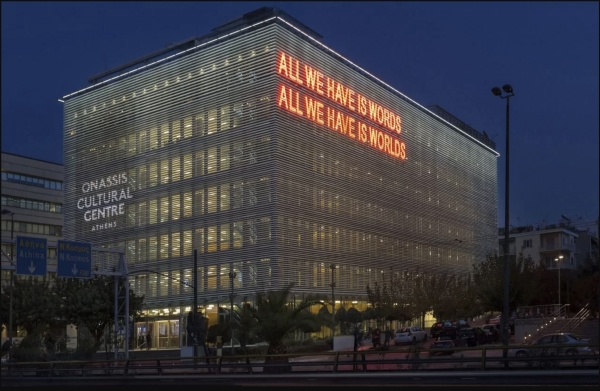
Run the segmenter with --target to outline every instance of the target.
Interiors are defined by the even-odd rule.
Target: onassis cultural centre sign
[[[105,221],[118,216],[126,214],[125,202],[133,197],[130,192],[129,181],[127,174],[123,173],[113,175],[90,181],[84,182],[81,187],[82,196],[77,202],[77,208],[83,212],[84,221],[93,223],[91,231],[96,231],[113,228],[117,227],[117,221]]]
[[[357,141],[402,160],[406,159],[406,144],[398,138],[402,131],[402,121],[400,115],[377,103],[365,95],[346,86],[286,53],[280,51],[277,63],[277,73],[295,83],[297,87],[292,87],[282,84],[278,88],[277,102],[278,106],[290,112],[317,123]],[[310,95],[303,93],[306,89],[315,93],[324,98],[323,100],[317,99]],[[338,110],[339,105],[347,110]]]

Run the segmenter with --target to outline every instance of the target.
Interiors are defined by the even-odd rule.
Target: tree
[[[293,284],[290,284],[279,290],[257,293],[255,306],[248,308],[255,320],[254,331],[258,337],[268,343],[267,355],[286,354],[285,341],[290,338],[297,329],[305,332],[314,332],[319,330],[321,326],[318,316],[310,312],[310,307],[317,305],[323,305],[321,299],[311,296],[294,305],[290,305],[289,297]],[[282,358],[267,356],[265,363],[288,363],[288,357]],[[292,369],[284,365],[284,367],[265,367],[263,371],[268,372],[286,372]]]
[[[56,279],[56,292],[62,300],[61,315],[68,323],[73,324],[79,329],[84,326],[94,338],[93,349],[98,350],[102,343],[106,328],[114,323],[114,291],[115,277],[111,276],[96,275],[93,279]],[[135,291],[129,290],[129,313],[134,321],[140,318],[144,297],[135,295]]]
[[[14,278],[13,285],[13,328],[20,327],[24,329],[28,335],[42,334],[51,328],[61,325],[66,326],[64,320],[60,318],[59,312],[61,301],[52,288],[50,281],[46,280],[42,281],[29,277],[24,278]]]

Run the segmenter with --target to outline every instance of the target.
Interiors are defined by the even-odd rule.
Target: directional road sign
[[[91,278],[92,252],[91,243],[58,240],[57,257],[57,276],[61,277],[82,278]]]
[[[16,248],[17,254],[17,262],[16,271],[17,275],[45,276],[47,271],[47,240],[44,238],[17,236],[16,238],[17,244]]]

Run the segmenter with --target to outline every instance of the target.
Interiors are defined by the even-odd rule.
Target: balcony
[[[575,252],[576,247],[574,246],[576,245],[568,244],[544,244],[539,246],[539,251],[540,253],[547,252],[554,252],[558,251],[571,252]]]

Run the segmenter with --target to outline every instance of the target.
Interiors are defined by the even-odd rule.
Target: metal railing
[[[158,359],[131,359],[107,361],[70,361],[1,363],[1,377],[5,380],[9,378],[32,378],[37,377],[84,378],[88,380],[111,377],[126,378],[133,378],[141,376],[179,376],[220,374],[225,373],[235,376],[237,374],[328,373],[350,372],[415,371],[468,369],[481,371],[494,370],[503,371],[506,360],[512,368],[541,369],[556,368],[589,369],[598,367],[598,344],[566,344],[562,345],[509,346],[509,356],[504,360],[502,353],[503,347],[499,345],[483,345],[475,347],[459,347],[439,349],[421,348],[414,346],[404,350],[377,351],[373,350],[324,352],[311,354],[303,353],[272,355],[265,355],[178,357]],[[585,346],[593,348],[586,353],[568,354]],[[528,354],[518,354],[524,350]]]
[[[558,331],[561,332],[570,332],[578,327],[584,320],[588,318],[591,312],[588,307],[590,303],[588,303]]]

